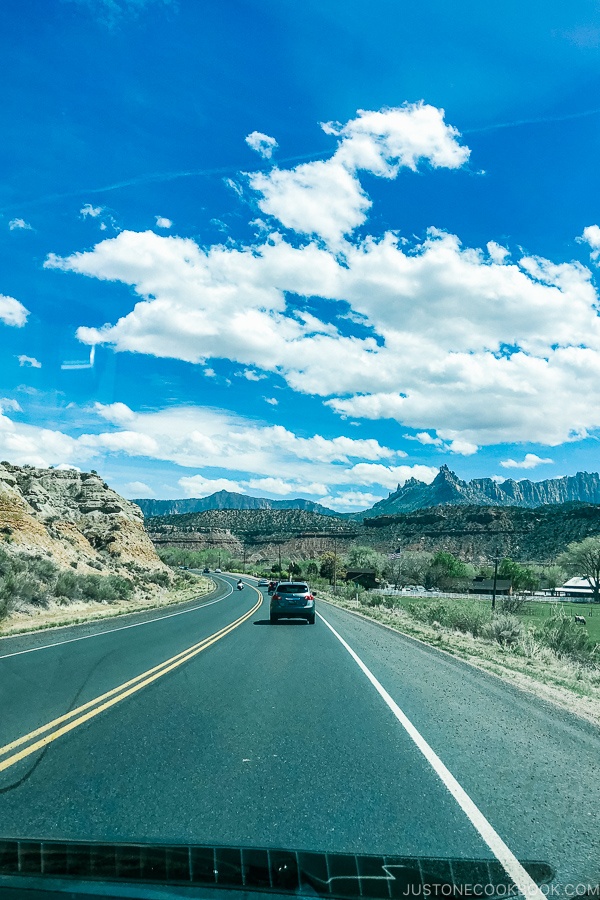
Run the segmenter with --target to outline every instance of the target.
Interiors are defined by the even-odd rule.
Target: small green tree
[[[508,558],[504,558],[501,563],[498,572],[499,576],[503,578],[510,578],[513,591],[517,593],[524,592],[532,592],[540,588],[540,575],[536,570],[529,566],[525,566]]]
[[[358,569],[373,570],[376,576],[380,576],[385,568],[387,563],[387,558],[382,554],[372,548],[364,546],[356,546],[351,548],[345,556],[345,564],[347,569]]]
[[[544,568],[541,578],[545,587],[551,591],[553,597],[555,594],[556,588],[563,584],[566,579],[566,573],[559,565],[552,565]]]
[[[395,586],[404,586],[408,584],[424,584],[432,561],[432,554],[424,551],[403,551],[399,560],[393,561],[393,574]]]
[[[340,556],[331,551],[325,551],[320,558],[320,564],[319,573],[321,577],[326,578],[331,584],[334,580],[334,572],[337,581],[342,580],[346,574],[346,570]]]
[[[473,577],[473,568],[469,565],[453,555],[454,554],[444,551],[439,551],[433,558],[430,565],[426,580],[431,586],[435,586],[443,589],[454,589],[465,586],[465,583]]]

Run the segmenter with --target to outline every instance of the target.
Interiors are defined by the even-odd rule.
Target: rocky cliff
[[[141,511],[136,505],[117,494],[95,473],[81,473],[75,470],[38,469],[31,467],[20,467],[3,461],[0,465],[0,544],[5,550],[47,555],[59,566],[70,566],[82,572],[115,571],[132,564],[148,569],[159,569],[163,567],[145,530]]]
[[[496,553],[518,560],[550,563],[572,542],[600,534],[600,506],[570,503],[532,508],[463,505],[459,506],[444,505],[402,514],[381,516],[364,520],[362,542],[383,551],[422,550],[432,552],[447,551],[474,563],[489,561]]]
[[[221,548],[240,556],[245,552],[248,562],[277,558],[280,551],[283,556],[291,555],[297,558],[312,558],[333,547],[336,541],[340,549],[349,546],[358,536],[362,528],[353,522],[337,517],[327,516],[305,510],[283,509],[224,510],[210,510],[199,513],[149,518],[146,523],[149,534],[157,547],[176,547],[184,549],[199,550]]]
[[[463,481],[444,464],[432,484],[426,484],[413,478],[370,509],[352,516],[357,519],[397,514],[442,505],[514,506],[532,508],[553,504],[572,503],[583,503],[600,504],[600,476],[596,473],[584,473],[536,482],[528,480],[517,481],[510,479],[500,482],[485,478]]]

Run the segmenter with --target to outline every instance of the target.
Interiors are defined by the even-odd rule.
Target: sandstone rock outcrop
[[[60,566],[75,566],[82,572],[115,571],[132,564],[148,569],[164,569],[144,528],[142,511],[136,505],[117,494],[94,472],[86,473],[71,469],[41,469],[2,462],[0,466],[0,546],[9,551],[49,555]]]

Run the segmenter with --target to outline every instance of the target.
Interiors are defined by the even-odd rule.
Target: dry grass
[[[145,596],[139,595],[134,599],[107,604],[75,602],[66,606],[53,602],[46,608],[16,611],[7,619],[0,623],[0,637],[15,635],[53,628],[88,623],[186,602],[209,593],[215,586],[213,580],[200,576],[194,576],[194,580],[176,588],[163,588],[157,585],[149,587]]]

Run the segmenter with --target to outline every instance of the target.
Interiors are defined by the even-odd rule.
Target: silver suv
[[[271,596],[270,605],[270,621],[272,625],[282,618],[305,618],[309,624],[315,624],[315,595],[306,582],[280,581]]]

